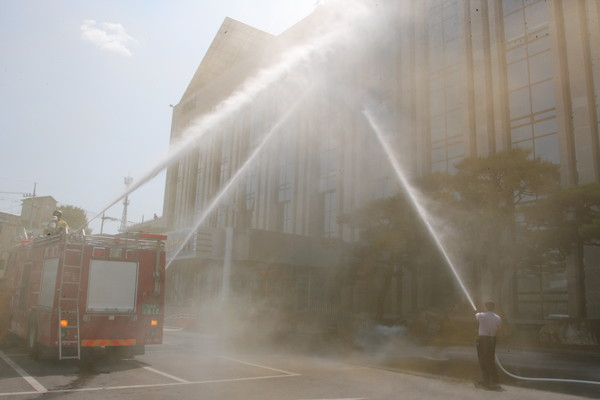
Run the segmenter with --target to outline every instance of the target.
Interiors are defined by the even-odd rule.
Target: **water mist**
[[[337,0],[327,2],[324,6],[323,14],[328,17],[312,36],[311,42],[295,46],[283,53],[276,63],[259,71],[245,82],[240,89],[236,91],[216,106],[214,111],[201,116],[185,129],[180,138],[171,145],[167,153],[138,178],[133,180],[132,184],[87,222],[93,221],[114,205],[146,183],[172,164],[191,152],[197,150],[205,135],[219,131],[220,126],[253,102],[259,95],[305,65],[309,65],[315,62],[352,35],[352,30],[363,21],[372,16],[371,11],[361,1]]]
[[[430,217],[428,213],[422,205],[419,199],[418,192],[409,182],[405,175],[401,166],[393,152],[393,147],[389,141],[382,128],[375,119],[374,112],[369,107],[365,105],[363,112],[367,121],[371,127],[382,147],[403,189],[409,198],[416,211],[445,260],[447,265],[451,270],[459,285],[474,311],[478,310],[470,294],[462,280],[454,264],[450,258],[439,236],[430,221]],[[579,383],[600,385],[599,381],[592,381],[568,379],[525,377],[514,374],[506,370],[496,354],[496,363],[505,374],[515,379],[529,381],[540,381],[570,383]]]
[[[208,216],[213,212],[215,208],[231,190],[244,174],[253,164],[259,155],[263,152],[267,145],[273,137],[296,111],[298,107],[302,102],[309,90],[292,105],[280,119],[264,136],[259,144],[245,162],[236,172],[227,183],[215,196],[206,208],[203,209],[203,213],[193,225],[187,235],[179,246],[170,257],[165,268],[168,268],[187,243],[198,229],[205,221]]]
[[[403,170],[393,152],[393,147],[384,133],[382,128],[378,125],[373,113],[369,108],[365,106],[363,113],[381,145],[400,183],[402,188],[407,195],[410,201],[434,242],[439,251],[443,256],[446,263],[451,270],[456,280],[473,309],[476,310],[477,308],[471,296],[459,274],[453,262],[449,256],[438,234],[430,222],[431,218],[427,211],[421,204],[418,198],[417,190],[411,185],[405,175]]]

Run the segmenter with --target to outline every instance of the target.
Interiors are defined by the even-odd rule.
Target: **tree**
[[[426,180],[430,192],[437,193],[443,204],[444,215],[452,221],[461,236],[463,258],[472,262],[472,280],[482,283],[486,274],[490,274],[492,279],[487,279],[491,296],[510,306],[508,312],[514,303],[502,300],[504,278],[510,277],[515,285],[515,271],[518,260],[527,252],[528,242],[525,238],[528,232],[517,221],[521,208],[527,204],[534,204],[537,198],[549,195],[559,189],[559,175],[558,166],[531,156],[531,151],[517,148],[483,157],[474,157],[466,158],[455,165],[456,173],[443,179],[439,176],[435,179]],[[486,288],[481,288],[481,292],[487,292]]]
[[[360,241],[355,248],[353,256],[354,263],[346,279],[353,282],[368,281],[372,283],[373,293],[377,294],[374,300],[374,315],[376,320],[382,320],[384,315],[384,307],[393,277],[401,275],[400,267],[416,268],[419,256],[427,253],[429,240],[422,224],[409,201],[402,193],[393,197],[378,199],[351,213],[341,217],[340,222],[347,223],[360,230]]]
[[[71,229],[78,229],[86,226],[85,230],[86,234],[90,234],[92,229],[86,227],[88,222],[86,212],[81,208],[75,206],[69,205],[64,205],[59,208],[63,214],[62,218],[68,223]]]
[[[575,276],[577,299],[577,312],[580,317],[587,318],[584,252],[585,246],[600,246],[600,183],[590,183],[583,185],[570,187],[538,201],[538,206],[527,211],[527,222],[531,227],[541,254],[553,256],[562,259],[572,255],[575,268]]]

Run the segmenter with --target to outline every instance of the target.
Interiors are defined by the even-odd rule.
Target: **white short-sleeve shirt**
[[[476,318],[479,322],[479,327],[478,334],[481,336],[496,336],[497,332],[501,326],[502,322],[501,318],[496,314],[492,312],[483,312],[479,313],[476,313]]]

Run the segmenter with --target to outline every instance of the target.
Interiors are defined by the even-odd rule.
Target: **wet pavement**
[[[577,350],[561,350],[530,348],[518,348],[498,347],[497,355],[505,370],[514,375],[527,378],[527,380],[513,378],[499,370],[500,384],[596,398],[600,398],[600,353]],[[425,346],[390,345],[371,352],[367,351],[355,356],[359,362],[374,367],[407,373],[447,379],[477,382],[481,377],[475,347],[463,346],[436,347]],[[591,383],[550,381],[546,379],[588,381]],[[541,378],[542,380],[528,380]]]

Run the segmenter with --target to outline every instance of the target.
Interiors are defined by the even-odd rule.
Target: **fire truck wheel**
[[[29,327],[27,339],[27,345],[28,351],[30,358],[34,360],[38,360],[40,355],[40,346],[38,340],[38,330],[37,323],[32,322]]]

